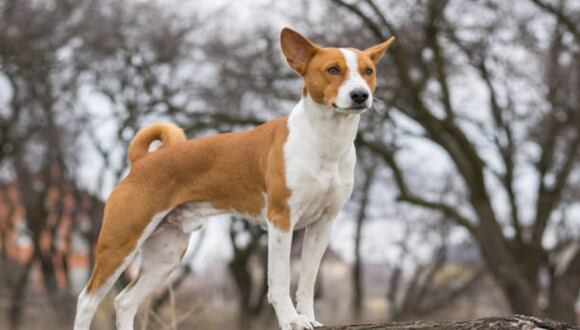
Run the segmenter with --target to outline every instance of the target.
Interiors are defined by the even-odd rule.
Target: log
[[[326,326],[315,329],[320,330],[374,330],[378,329],[393,330],[424,330],[428,329],[467,330],[499,329],[506,330],[579,330],[580,327],[571,326],[563,323],[547,319],[521,315],[513,315],[501,317],[492,317],[473,320],[436,322],[430,321],[396,322],[377,324],[348,325],[334,326]]]

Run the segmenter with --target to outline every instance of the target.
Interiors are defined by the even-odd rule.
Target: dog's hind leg
[[[74,324],[74,330],[89,330],[93,318],[100,303],[110,290],[118,278],[128,265],[128,263],[122,265],[108,276],[107,280],[98,287],[98,288],[90,290],[88,284],[78,296],[76,314]],[[99,271],[99,267],[95,266],[95,271]]]
[[[190,236],[189,232],[184,231],[181,224],[165,220],[163,223],[145,242],[141,248],[141,263],[138,275],[133,282],[126,287],[115,299],[116,319],[117,329],[122,330],[133,330],[134,318],[141,303],[162,284],[168,276],[179,264],[187,248]]]
[[[158,225],[161,220],[167,215],[167,211],[157,213],[147,224],[142,231],[141,236],[133,240],[126,239],[123,235],[135,231],[135,228],[130,226],[131,220],[120,216],[115,211],[118,209],[105,209],[105,218],[97,246],[95,265],[90,279],[87,285],[80,294],[77,301],[77,307],[74,325],[74,330],[89,330],[93,318],[100,303],[110,290],[118,278],[133,260],[140,246],[143,242],[153,231]],[[137,211],[133,213],[133,217],[141,217],[145,216]]]

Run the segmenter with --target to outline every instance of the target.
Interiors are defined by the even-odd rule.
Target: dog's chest
[[[291,192],[288,203],[290,210],[290,216],[295,228],[301,228],[321,219],[335,217],[348,199],[352,191],[356,155],[353,142],[356,135],[359,120],[357,116],[348,116],[337,114],[331,109],[320,107],[306,98],[297,104],[288,118],[288,134],[284,147],[284,156],[286,183]]]
[[[339,160],[324,160],[314,153],[307,150],[287,156],[286,173],[287,184],[292,193],[289,202],[292,217],[296,228],[302,228],[326,216],[335,216],[350,196],[354,174],[350,162],[354,162],[350,154]]]

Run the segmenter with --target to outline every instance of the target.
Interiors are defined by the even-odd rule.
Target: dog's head
[[[304,78],[303,94],[310,96],[315,102],[332,107],[335,111],[349,114],[360,113],[372,106],[374,92],[376,85],[376,66],[385,52],[395,40],[394,36],[382,43],[361,51],[353,48],[332,48],[320,47],[293,30],[285,27],[281,33],[281,48],[290,66]]]

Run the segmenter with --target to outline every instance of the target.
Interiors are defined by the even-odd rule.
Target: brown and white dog
[[[315,319],[313,301],[315,282],[322,257],[328,245],[332,222],[351,195],[356,157],[354,145],[360,114],[371,106],[376,83],[376,65],[395,37],[363,51],[350,48],[323,48],[314,44],[293,30],[286,28],[281,32],[281,47],[289,65],[304,78],[302,97],[288,117],[272,120],[248,132],[236,132],[188,140],[180,128],[169,124],[156,124],[140,130],[131,143],[128,153],[132,167],[130,173],[112,192],[106,203],[102,227],[96,250],[96,260],[90,281],[79,295],[74,330],[87,330],[99,304],[118,278],[139,252],[142,257],[139,274],[128,287],[119,294],[115,301],[117,329],[131,330],[138,307],[164,280],[177,266],[186,250],[191,232],[200,228],[208,216],[226,213],[241,214],[268,228],[268,300],[274,306],[281,329],[310,329],[321,324]],[[290,295],[290,252],[293,230],[306,228],[296,309]],[[158,151],[148,152],[149,145],[155,140],[161,140],[163,144]]]

